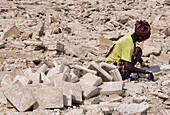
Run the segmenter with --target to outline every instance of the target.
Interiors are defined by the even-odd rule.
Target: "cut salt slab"
[[[105,95],[109,95],[116,94],[121,95],[123,90],[123,81],[118,81],[114,82],[102,82],[104,83],[100,86],[98,87],[101,88],[100,93],[101,94]]]
[[[90,73],[88,73],[84,75],[80,78],[80,84],[87,84],[93,86],[98,86],[102,84],[102,79],[99,77]]]
[[[33,94],[38,103],[40,109],[41,108],[43,109],[48,108],[63,108],[64,104],[63,100],[63,96],[62,91],[57,88],[53,87],[48,87],[49,86],[45,87],[34,87],[32,93],[33,91]]]
[[[72,95],[72,98],[73,102],[78,103],[80,103],[81,104],[83,100],[82,99],[82,88],[80,84],[71,83],[63,81],[57,80],[54,81],[54,86],[61,89],[62,90],[64,95],[66,94],[66,96],[70,94]]]
[[[96,86],[92,86],[85,84],[84,85],[80,85],[82,86],[83,94],[84,98],[87,99],[88,99],[99,94],[99,88],[95,87]]]
[[[18,111],[22,112],[27,110],[32,106],[33,106],[34,103],[36,103],[36,101],[32,95],[32,93],[30,89],[26,88],[18,81],[16,81],[11,87],[7,89],[3,92],[5,96],[12,104]]]
[[[101,77],[103,81],[112,81],[113,79],[113,77],[107,72],[102,68],[101,69],[100,65],[93,61],[92,60],[90,67],[89,65],[88,69],[93,69],[98,71],[97,75],[98,74],[100,74]]]

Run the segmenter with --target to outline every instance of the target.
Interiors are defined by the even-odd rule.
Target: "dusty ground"
[[[170,79],[170,70],[169,68],[170,62],[170,1],[168,0],[57,0],[16,0],[0,0],[0,62],[1,80],[4,76],[4,74],[16,69],[26,69],[30,67],[36,70],[38,68],[45,63],[50,67],[53,67],[52,59],[61,59],[61,62],[66,62],[70,66],[77,64],[86,65],[88,62],[93,61],[99,62],[103,61],[106,53],[112,42],[117,40],[119,36],[125,35],[126,33],[133,32],[135,21],[139,19],[145,19],[152,25],[152,35],[150,39],[140,44],[143,50],[143,57],[146,63],[150,65],[158,65],[162,68],[162,73],[159,81],[148,87],[153,87],[153,90],[157,89],[170,96],[169,87],[159,86],[162,82]],[[169,110],[169,104],[163,104],[165,100],[159,99],[160,100],[154,99],[148,103],[152,105],[149,110],[150,114],[162,114],[164,113],[159,111]],[[145,92],[148,96],[149,89]]]

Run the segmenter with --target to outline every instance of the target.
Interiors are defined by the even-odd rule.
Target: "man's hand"
[[[148,80],[150,80],[154,81],[154,76],[152,72],[146,71],[145,70],[145,74],[148,74],[149,76]]]

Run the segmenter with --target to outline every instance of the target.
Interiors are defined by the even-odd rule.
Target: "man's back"
[[[119,62],[120,59],[123,60],[130,62],[131,62],[131,57],[134,51],[134,44],[132,38],[130,34],[128,34],[124,36],[117,41],[112,52],[111,53],[105,60],[107,62]]]

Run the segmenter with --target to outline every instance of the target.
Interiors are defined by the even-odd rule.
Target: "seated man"
[[[140,47],[136,47],[136,42],[141,42],[149,38],[151,33],[150,30],[150,26],[147,21],[143,20],[144,21],[140,20],[141,21],[137,21],[135,25],[135,32],[132,34],[128,34],[120,38],[112,47],[107,56],[105,60],[105,62],[110,63],[112,63],[118,66],[119,68],[119,70],[122,76],[122,80],[123,79],[129,78],[131,73],[140,73],[149,74],[149,80],[154,80],[153,74],[152,73],[142,69],[137,68],[134,66],[138,61],[143,67],[144,63],[141,57],[142,55],[142,50]]]

